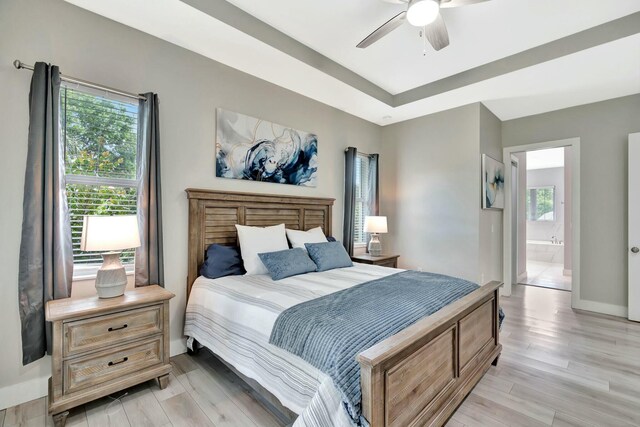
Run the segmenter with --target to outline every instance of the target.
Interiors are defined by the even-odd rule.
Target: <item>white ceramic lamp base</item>
[[[102,298],[111,298],[123,295],[127,284],[127,278],[125,269],[120,260],[120,252],[108,252],[102,254],[103,260],[103,264],[97,273],[95,286],[99,297]]]
[[[371,233],[371,239],[368,245],[368,251],[371,256],[381,256],[382,254],[382,246],[380,241],[379,240],[379,236],[377,233],[373,233],[372,235]]]

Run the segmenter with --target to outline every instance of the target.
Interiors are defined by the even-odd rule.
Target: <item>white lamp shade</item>
[[[137,216],[133,215],[122,215],[118,216],[84,216],[83,228],[81,242],[81,251],[116,251],[126,249],[140,247],[140,240]]]
[[[387,224],[387,216],[365,216],[364,227],[364,233],[388,233]]]

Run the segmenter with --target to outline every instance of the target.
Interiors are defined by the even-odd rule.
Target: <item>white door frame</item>
[[[507,147],[503,148],[503,158],[510,166],[511,155],[515,153],[568,146],[572,146],[572,265],[572,288],[571,307],[580,309],[580,206],[580,137],[567,139]],[[512,273],[511,269],[512,261],[512,228],[511,211],[512,207],[511,192],[511,167],[505,167],[505,206],[503,228],[503,246],[504,250],[503,269],[504,285],[501,289],[503,295],[508,296],[512,294]]]
[[[511,253],[513,254],[511,261],[513,267],[513,258],[515,258],[516,271],[519,263],[519,257],[520,255],[519,246],[514,249],[512,245],[511,249]],[[518,172],[520,167],[518,158],[511,153],[509,165],[511,166],[511,172],[513,172],[513,167],[515,163],[515,165]],[[511,205],[510,209],[513,208],[513,205],[516,205],[516,219],[517,217],[517,208],[518,202],[515,203],[511,198]],[[516,277],[517,282],[517,270],[515,275],[513,271],[511,271],[511,278]],[[511,211],[511,220],[514,216]],[[514,239],[512,234],[512,238],[511,242],[513,243]],[[519,186],[519,177],[518,176],[517,182]],[[513,232],[513,223],[511,223],[512,229]],[[519,190],[517,194],[519,198]],[[513,196],[513,192],[511,192],[511,196]],[[510,186],[510,191],[513,188]],[[506,205],[506,199],[505,201],[505,207]],[[509,176],[512,177],[512,175]]]
[[[628,319],[633,321],[640,322],[640,287],[638,283],[640,272],[637,259],[640,255],[632,252],[630,248],[640,245],[638,241],[639,232],[636,218],[632,217],[632,212],[637,214],[638,207],[637,186],[638,170],[634,169],[639,165],[635,164],[640,153],[640,133],[629,134],[628,151],[628,209],[629,209],[628,222]]]

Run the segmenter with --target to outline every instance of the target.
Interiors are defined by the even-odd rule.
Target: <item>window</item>
[[[366,246],[367,242],[366,234],[363,230],[365,216],[369,216],[370,204],[370,160],[368,155],[364,154],[358,153],[356,157],[355,168],[355,207],[354,230],[354,245],[359,246]]]
[[[547,187],[535,187],[527,189],[526,198],[526,202],[527,220],[532,221],[555,221],[554,188],[552,185]]]
[[[136,165],[138,121],[138,103],[113,99],[111,94],[108,99],[102,93],[96,94],[88,91],[64,86],[61,89],[61,138],[65,151],[65,170],[67,201],[69,206],[73,246],[74,268],[74,279],[89,276],[93,276],[102,263],[101,253],[81,252],[80,245],[84,215],[127,215],[136,214],[137,194]],[[134,250],[123,251],[122,260],[128,272],[133,270]]]

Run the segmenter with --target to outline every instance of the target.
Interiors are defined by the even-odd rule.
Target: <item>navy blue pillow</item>
[[[210,279],[214,279],[227,276],[236,275],[244,275],[246,272],[244,268],[239,248],[237,247],[226,246],[217,244],[212,244],[207,249],[205,256],[205,261],[200,270],[200,275],[204,276]]]
[[[316,264],[310,259],[305,250],[301,248],[293,248],[293,249],[257,254],[269,272],[273,280],[278,280],[292,276],[316,271]]]
[[[349,256],[341,242],[334,241],[336,242],[316,243],[306,243],[305,245],[309,256],[317,266],[317,271],[320,272],[338,268],[351,267],[353,264]]]
[[[327,241],[330,242],[335,242],[338,241],[334,238],[336,237],[331,236],[327,236]]]

